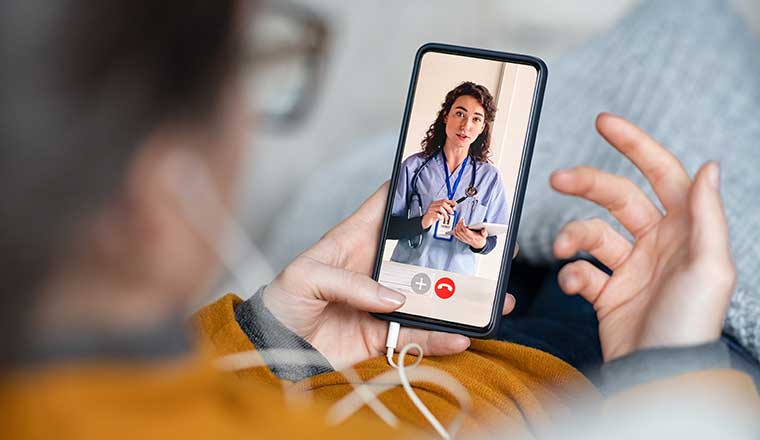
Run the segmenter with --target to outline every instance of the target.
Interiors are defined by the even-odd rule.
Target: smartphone
[[[373,276],[381,284],[404,294],[408,300],[398,311],[388,314],[374,314],[381,319],[398,322],[405,326],[457,333],[480,338],[493,337],[498,330],[518,228],[519,220],[547,77],[547,66],[537,57],[433,43],[421,46],[416,55],[389,190],[389,194]]]

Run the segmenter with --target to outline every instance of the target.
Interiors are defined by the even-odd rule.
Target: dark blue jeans
[[[564,262],[552,267],[537,267],[515,262],[510,279],[508,291],[516,296],[516,309],[509,315],[502,319],[497,339],[516,343],[545,351],[563,360],[581,371],[592,381],[597,381],[599,368],[603,362],[598,332],[598,322],[593,307],[579,296],[568,296],[563,293],[557,284],[557,274]],[[729,348],[732,366],[748,373],[754,378],[756,386],[760,386],[760,365],[754,357],[731,337],[725,334],[722,339]],[[608,269],[595,261],[589,260],[599,268],[609,273]]]

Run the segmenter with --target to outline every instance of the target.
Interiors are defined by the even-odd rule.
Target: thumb
[[[691,225],[690,247],[692,258],[696,260],[708,260],[722,267],[726,264],[732,264],[729,241],[728,228],[720,192],[720,169],[718,163],[713,161],[705,164],[701,167],[696,176],[689,195],[689,210]]]
[[[332,303],[344,303],[363,311],[385,313],[394,311],[405,303],[406,298],[403,294],[385,287],[366,275],[314,261],[313,267],[309,268],[309,280],[316,298]]]

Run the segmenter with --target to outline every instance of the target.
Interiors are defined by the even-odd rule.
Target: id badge
[[[436,222],[435,227],[434,234],[434,238],[439,240],[452,241],[454,237],[452,233],[457,221],[459,213],[455,210],[454,214],[449,216],[447,220],[440,220]]]

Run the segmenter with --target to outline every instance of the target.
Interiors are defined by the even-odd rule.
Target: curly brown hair
[[[468,81],[462,83],[447,93],[436,119],[429,127],[421,144],[424,156],[428,157],[436,153],[446,142],[445,120],[455,101],[461,96],[470,96],[476,99],[483,107],[485,112],[484,119],[485,126],[482,132],[470,146],[469,154],[477,161],[485,162],[489,160],[492,125],[497,111],[493,96],[486,87],[472,82]]]

